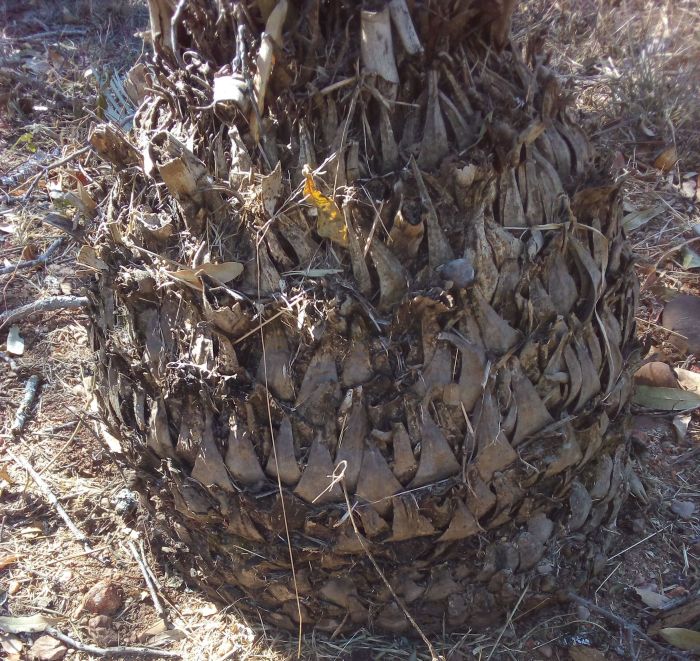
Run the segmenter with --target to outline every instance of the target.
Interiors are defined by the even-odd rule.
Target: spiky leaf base
[[[147,474],[166,522],[189,550],[178,559],[191,565],[199,583],[243,607],[260,608],[267,621],[294,629],[298,621],[331,632],[369,625],[389,631],[407,631],[407,618],[367,557],[369,553],[424,631],[481,626],[497,621],[528,585],[534,604],[553,591],[562,577],[584,579],[597,545],[584,543],[603,526],[613,526],[627,490],[628,452],[623,432],[637,287],[621,226],[618,188],[595,185],[589,145],[565,103],[556,77],[539,57],[505,49],[510,7],[474,2],[415,4],[407,25],[402,2],[376,3],[371,11],[340,2],[246,2],[224,11],[216,2],[186,2],[169,32],[174,3],[152,1],[157,61],[141,73],[146,91],[135,121],[134,148],[106,126],[93,137],[95,147],[118,166],[103,224],[94,239],[99,273],[94,298],[98,396],[104,417],[124,442],[129,461]],[[296,569],[296,588],[290,563],[287,531]]]

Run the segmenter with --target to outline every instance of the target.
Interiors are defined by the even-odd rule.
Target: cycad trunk
[[[242,607],[258,608],[267,620],[283,627],[312,626],[332,632],[368,625],[391,632],[408,630],[407,609],[424,631],[484,626],[501,618],[527,586],[531,607],[565,581],[582,581],[606,548],[601,529],[613,525],[627,491],[628,452],[622,427],[631,381],[626,363],[633,347],[636,283],[621,226],[617,187],[597,185],[589,145],[545,60],[508,45],[512,3],[481,0],[344,2],[268,0],[237,2],[150,0],[156,60],[147,69],[132,144],[103,127],[92,138],[97,149],[119,167],[95,244],[100,272],[94,298],[98,396],[104,417],[124,444],[129,461],[144,472],[166,528],[176,532],[195,581]]]

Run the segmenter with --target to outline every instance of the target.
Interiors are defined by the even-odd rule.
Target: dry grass
[[[113,626],[118,642],[157,644],[182,653],[184,659],[294,659],[297,642],[254,621],[247,622],[233,609],[223,611],[186,587],[183,579],[168,562],[169,549],[154,537],[145,557],[160,586],[159,595],[180,640],[143,635],[159,619],[141,573],[127,546],[129,540],[143,538],[146,521],[117,515],[113,499],[126,483],[85,413],[83,380],[90,363],[84,316],[56,313],[21,325],[28,349],[15,368],[0,360],[0,408],[3,412],[0,444],[25,457],[41,473],[78,527],[89,536],[94,552],[89,554],[72,536],[23,469],[0,459],[0,563],[16,558],[0,571],[0,611],[17,615],[41,613],[58,617],[58,627],[76,639],[90,641],[89,616],[77,610],[87,590],[107,575],[122,587],[125,597]],[[590,131],[600,144],[602,158],[624,182],[628,211],[661,207],[658,216],[632,234],[643,287],[638,329],[646,350],[678,365],[694,368],[695,357],[678,354],[659,323],[667,290],[699,293],[698,272],[684,269],[679,259],[680,246],[693,237],[692,226],[699,222],[696,172],[700,171],[700,14],[692,0],[606,2],[602,0],[525,1],[515,21],[519,41],[533,28],[542,32],[557,69],[565,74]],[[123,45],[134,31],[143,28],[144,14],[129,4],[76,0],[57,16],[54,4],[35,3],[39,22],[84,32],[26,42],[0,38],[6,62],[18,68],[30,63],[40,83],[15,87],[0,118],[0,176],[10,176],[32,158],[35,147],[55,159],[82,145],[91,117],[47,98],[42,85],[56,87],[68,98],[77,95],[87,110],[97,111],[97,91],[84,70],[122,70],[140,51],[136,40],[130,53]],[[646,448],[639,462],[650,504],[631,500],[621,515],[613,559],[591,592],[599,603],[644,627],[657,616],[640,602],[631,588],[650,585],[672,597],[698,597],[699,520],[679,521],[668,507],[675,498],[697,502],[700,492],[696,453],[700,440],[698,418],[693,419],[686,439],[676,440],[667,417],[637,417],[635,434]],[[509,628],[489,636],[455,635],[434,642],[446,658],[567,658],[570,647],[590,643],[611,660],[630,653],[627,640],[585,609],[572,607],[529,621],[516,612]],[[40,186],[27,205],[16,204],[23,191],[21,181],[14,186],[12,203],[0,200],[0,226],[13,227],[13,235],[0,230],[0,258],[14,263],[29,243],[40,252],[59,234],[40,219],[55,206]],[[76,270],[73,244],[44,270],[23,272],[0,279],[1,306],[9,307],[50,294],[79,290],[85,274]],[[349,640],[328,640],[309,635],[303,639],[303,656],[309,659],[427,659],[426,653],[411,640],[383,638],[362,630]],[[24,435],[17,440],[8,433],[12,413],[19,403],[27,376],[39,372],[45,380],[37,409]],[[0,20],[11,34],[37,33],[45,29],[34,21],[12,23],[15,2],[0,3]],[[54,175],[69,183],[80,172],[90,190],[98,162],[84,159]],[[675,147],[679,161],[665,173],[653,167],[659,152]],[[658,658],[646,646],[637,658]],[[72,653],[71,659],[91,658],[83,653]]]

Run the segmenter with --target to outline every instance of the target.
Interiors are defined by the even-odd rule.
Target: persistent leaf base
[[[268,16],[253,10],[216,19],[221,4],[182,4],[180,43],[163,41],[151,76],[157,93],[144,100],[135,121],[135,144],[143,144],[143,167],[124,169],[120,155],[104,224],[93,240],[101,268],[92,297],[98,405],[113,434],[121,437],[128,462],[146,474],[163,523],[181,541],[177,560],[212,594],[265,614],[267,620],[286,629],[301,624],[331,632],[367,627],[407,632],[408,620],[368,557],[368,553],[424,631],[476,629],[499,621],[528,588],[524,609],[547,601],[559,584],[585,580],[605,556],[604,527],[612,527],[628,490],[630,470],[624,425],[631,384],[637,282],[622,229],[618,187],[594,185],[591,149],[564,102],[556,78],[534,54],[528,67],[515,48],[499,54],[477,42],[479,35],[501,46],[508,7],[465,2],[453,21],[419,7],[411,13],[424,53],[389,52],[396,61],[377,70],[360,44],[368,34],[392,35],[389,7],[371,13],[342,2],[302,14],[300,3],[278,3]],[[231,75],[231,63],[246,61],[246,49],[259,49],[255,106],[206,105],[213,75]],[[335,62],[321,62],[340,27],[347,26],[348,47]],[[187,68],[172,70],[168,47],[186,50]],[[473,43],[463,39],[467,19],[477,26]],[[239,21],[238,40],[228,32]]]

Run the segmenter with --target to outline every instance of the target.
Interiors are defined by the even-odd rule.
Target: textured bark
[[[524,610],[543,602],[559,584],[585,580],[606,551],[602,528],[613,526],[626,494],[630,467],[624,425],[629,390],[637,285],[621,224],[618,188],[601,182],[591,152],[555,76],[535,52],[524,56],[507,42],[513,2],[379,2],[262,1],[233,4],[191,0],[173,14],[175,40],[156,39],[151,87],[135,118],[135,136],[144,163],[115,172],[106,223],[94,242],[102,267],[93,297],[98,396],[105,420],[122,439],[130,462],[140,467],[183,550],[174,560],[198,568],[195,580],[217,596],[260,611],[268,621],[288,629],[303,625],[333,632],[369,625],[388,631],[407,631],[408,619],[368,558],[368,550],[397,594],[424,631],[486,626],[500,621],[529,584]]]

